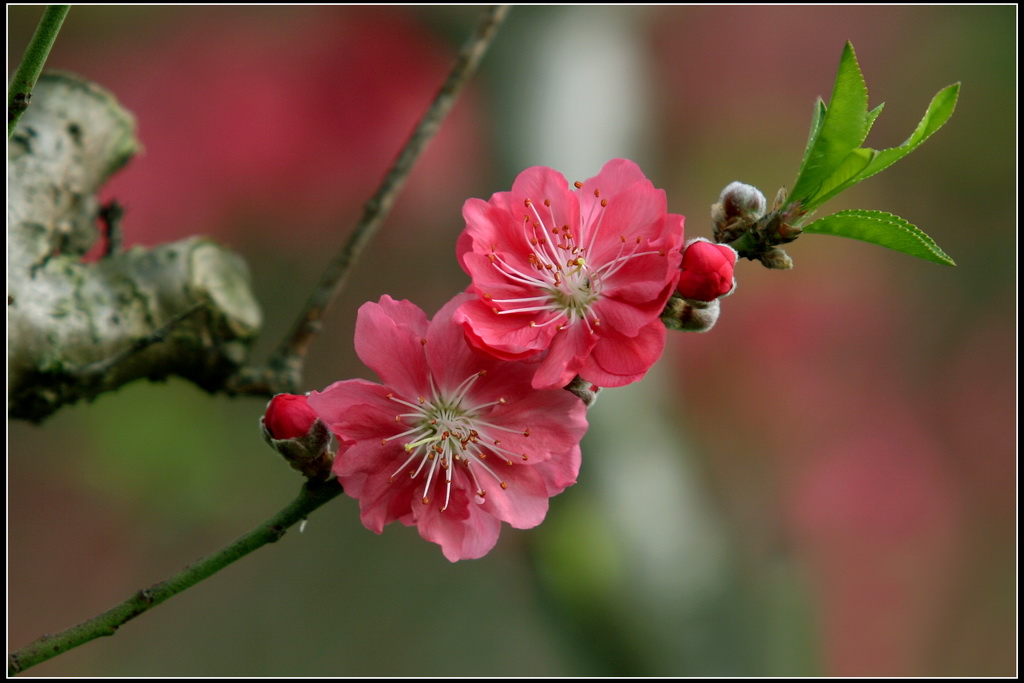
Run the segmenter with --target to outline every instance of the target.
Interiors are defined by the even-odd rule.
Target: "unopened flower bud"
[[[695,301],[691,299],[679,299],[673,298],[672,300],[675,304],[675,316],[673,328],[685,332],[707,332],[713,328],[718,321],[718,316],[722,309],[722,305],[717,300],[711,301]]]
[[[720,313],[720,304],[718,299],[709,302],[685,299],[675,294],[670,300],[661,318],[668,328],[682,331],[703,332],[710,330],[717,321]]]
[[[757,188],[751,185],[735,181],[724,188],[718,201],[727,217],[738,216],[751,221],[755,220],[764,215],[767,209],[767,201],[765,195]]]
[[[279,394],[272,398],[260,420],[261,431],[266,441],[286,459],[292,467],[312,479],[325,480],[330,474],[334,453],[333,436],[327,426],[308,404],[307,397],[303,395]]]
[[[580,398],[589,409],[596,400],[601,388],[593,384],[577,375],[563,388]]]
[[[731,293],[735,286],[734,270],[738,255],[734,249],[727,245],[713,243],[704,238],[696,238],[688,243],[684,249],[681,266],[681,274],[677,289],[680,295],[689,300],[704,301],[711,301]]]
[[[773,269],[780,269],[784,270],[793,268],[793,262],[790,256],[782,249],[778,247],[772,247],[760,256],[760,260],[765,267]]]
[[[754,228],[758,220],[765,214],[767,207],[766,197],[756,187],[736,181],[726,186],[721,193],[718,202],[712,205],[711,213],[716,241],[723,243],[732,243]]]
[[[779,240],[782,243],[794,241],[803,231],[801,227],[792,225],[783,221],[779,224],[777,232]]]
[[[278,394],[272,398],[267,407],[263,420],[265,426],[271,437],[278,440],[300,438],[306,435],[313,423],[317,419],[317,415],[309,405],[307,397],[303,395]]]

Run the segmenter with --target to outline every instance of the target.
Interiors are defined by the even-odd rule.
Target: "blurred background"
[[[555,167],[571,180],[591,178],[611,157],[633,158],[668,196],[670,211],[687,215],[687,236],[710,236],[709,207],[731,180],[753,183],[770,196],[796,177],[816,96],[828,98],[843,43],[854,42],[873,105],[888,102],[866,143],[878,149],[898,145],[911,133],[935,91],[962,80],[961,102],[948,125],[909,158],[823,206],[820,216],[847,207],[890,211],[925,229],[959,264],[951,269],[854,241],[813,234],[791,245],[795,269],[781,273],[744,260],[717,327],[707,334],[671,334],[664,357],[641,384],[604,392],[592,410],[579,484],[553,499],[546,523],[529,532],[505,528],[496,549],[483,559],[452,564],[412,529],[393,524],[379,537],[360,526],[357,503],[343,496],[315,514],[305,526],[104,638],[28,671],[39,676],[952,676],[1013,676],[1016,671],[1016,189],[1016,7],[517,7],[332,312],[307,364],[304,391],[368,373],[351,351],[356,308],[387,293],[433,311],[468,283],[453,255],[464,200],[509,189],[516,173],[533,164]],[[266,320],[256,359],[273,349],[440,83],[478,13],[471,7],[75,7],[71,10],[48,65],[81,73],[112,90],[136,116],[144,151],[103,192],[125,204],[124,241],[148,246],[200,233],[214,235],[247,257]],[[289,502],[302,482],[259,438],[263,400],[208,395],[183,382],[137,385],[62,411],[41,426],[8,425],[8,647],[83,621],[230,541]],[[42,11],[39,7],[8,7],[8,69],[13,71]]]

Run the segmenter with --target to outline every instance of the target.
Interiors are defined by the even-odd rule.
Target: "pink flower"
[[[735,286],[734,269],[738,254],[732,247],[722,244],[715,244],[704,238],[697,238],[688,243],[683,253],[680,278],[676,289],[684,298],[700,301],[711,301],[731,293]]]
[[[317,417],[316,412],[309,406],[307,397],[303,395],[279,394],[274,396],[268,405],[263,419],[263,423],[271,438],[278,440],[300,438],[306,436]]]
[[[355,337],[356,353],[380,378],[384,385],[362,380],[341,381],[310,395],[309,402],[341,442],[333,469],[348,495],[360,500],[361,519],[366,527],[379,534],[390,521],[417,526],[421,537],[441,545],[444,555],[451,561],[483,557],[496,543],[502,520],[517,528],[532,528],[545,518],[549,498],[575,482],[580,463],[580,441],[587,427],[584,403],[567,391],[532,389],[533,364],[500,360],[474,350],[466,342],[462,328],[453,322],[454,310],[469,297],[465,294],[455,297],[431,320],[413,303],[383,297],[379,303],[366,303],[359,309]]]
[[[662,354],[667,330],[658,318],[676,285],[683,241],[683,216],[666,213],[666,193],[655,188],[634,162],[618,159],[608,162],[597,176],[570,189],[563,175],[543,166],[527,169],[517,177],[510,192],[495,193],[489,201],[469,199],[462,210],[467,226],[456,245],[459,262],[472,279],[471,290],[479,297],[465,302],[456,315],[472,344],[504,359],[532,358],[545,351],[532,385],[536,388],[564,387],[576,374],[598,386],[617,387],[639,380]]]

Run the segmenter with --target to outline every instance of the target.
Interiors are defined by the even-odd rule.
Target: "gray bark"
[[[262,316],[250,289],[247,268],[242,259],[209,238],[195,237],[149,249],[135,248],[85,264],[80,259],[99,237],[97,189],[138,150],[133,117],[105,90],[75,75],[54,72],[39,79],[30,104],[8,146],[8,415],[38,422],[66,404],[96,396],[139,378],[159,379],[178,375],[214,392],[247,360],[249,345],[258,331]]]

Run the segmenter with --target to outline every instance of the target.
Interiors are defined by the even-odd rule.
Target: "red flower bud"
[[[306,395],[278,394],[269,401],[265,414],[260,420],[261,431],[267,443],[286,459],[291,467],[301,472],[309,479],[322,481],[330,477],[336,446],[335,439],[325,423],[309,405]]]
[[[735,286],[734,269],[738,253],[728,245],[713,243],[704,238],[697,238],[688,243],[683,254],[681,266],[682,273],[677,288],[680,295],[687,299],[698,301],[712,301],[730,293]]]
[[[309,405],[306,395],[279,394],[274,396],[268,405],[263,422],[271,438],[278,440],[303,438],[307,435],[318,416]]]

